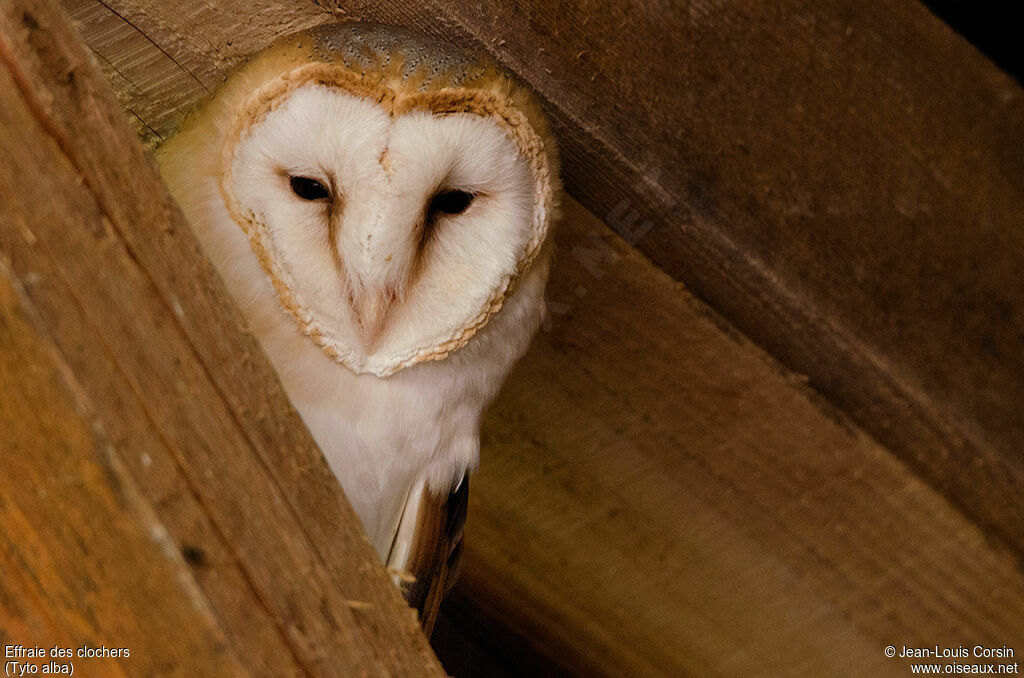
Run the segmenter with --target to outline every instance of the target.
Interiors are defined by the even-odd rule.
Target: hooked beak
[[[349,303],[358,328],[360,338],[367,352],[371,351],[375,343],[381,334],[386,322],[388,314],[398,295],[393,289],[386,289],[380,290],[365,289],[355,295],[349,295]]]

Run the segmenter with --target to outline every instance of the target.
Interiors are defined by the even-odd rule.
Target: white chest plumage
[[[514,363],[524,353],[544,314],[543,292],[551,256],[549,232],[557,193],[557,161],[545,121],[528,95],[493,67],[402,31],[374,26],[329,26],[286,38],[246,65],[158,154],[163,176],[279,374],[286,391],[316,439],[383,559],[402,571],[431,543],[422,526],[440,524],[431,506],[440,505],[478,461],[480,418]]]
[[[281,314],[271,293],[262,298],[274,319],[256,331],[293,402],[313,434],[363,522],[374,546],[386,559],[407,495],[417,481],[426,480],[436,494],[447,494],[478,461],[480,419],[511,367],[524,353],[544,314],[543,290],[547,274],[547,261],[530,271],[497,315],[461,349],[443,360],[419,363],[383,379],[370,374],[358,374],[338,366]]]

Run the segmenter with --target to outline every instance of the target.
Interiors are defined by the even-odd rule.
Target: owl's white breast
[[[327,357],[314,342],[299,333],[294,323],[282,312],[273,327],[262,326],[257,333],[288,394],[320,446],[377,549],[383,555],[388,547],[408,491],[414,481],[425,476],[434,492],[447,492],[478,462],[480,421],[484,409],[493,400],[509,370],[525,351],[543,316],[544,264],[538,261],[505,306],[467,345],[444,360],[416,364],[383,379],[369,374],[358,375]]]

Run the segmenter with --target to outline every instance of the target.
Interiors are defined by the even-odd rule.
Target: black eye
[[[460,214],[466,210],[472,202],[475,196],[467,191],[455,190],[439,192],[431,199],[428,210],[431,214],[442,213],[452,215]]]
[[[323,184],[316,180],[311,178],[299,176],[290,176],[290,186],[295,195],[304,200],[312,201],[329,199],[330,195],[329,191]]]

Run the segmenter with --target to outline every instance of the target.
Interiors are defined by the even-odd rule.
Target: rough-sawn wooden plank
[[[886,645],[920,647],[1005,646],[1024,654],[1024,574],[1013,551],[988,539],[974,523],[900,461],[675,283],[574,202],[569,203],[549,292],[566,303],[511,376],[484,424],[484,453],[471,495],[464,567],[451,613],[469,618],[468,629],[486,645],[488,632],[510,632],[575,676],[807,676],[908,676],[909,660],[884,656]]]

